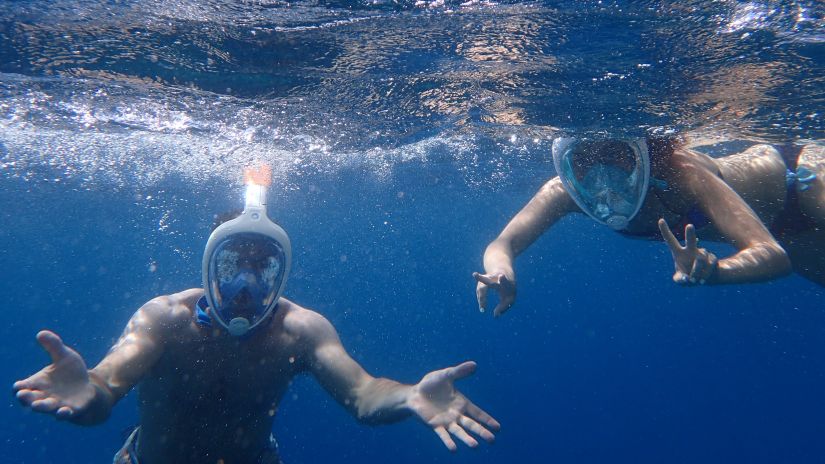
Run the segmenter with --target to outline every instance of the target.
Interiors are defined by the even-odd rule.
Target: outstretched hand
[[[451,435],[471,447],[478,447],[478,441],[467,432],[469,431],[489,442],[495,441],[492,431],[498,431],[500,426],[497,421],[470,401],[452,386],[455,381],[469,376],[476,370],[476,362],[468,361],[456,366],[431,372],[424,376],[420,382],[414,386],[408,403],[412,411],[431,427],[449,450],[455,451],[457,447]]]
[[[482,274],[474,271],[473,276],[477,281],[476,293],[480,311],[485,311],[487,304],[487,293],[490,288],[495,289],[499,295],[499,301],[492,314],[497,317],[508,311],[515,301],[516,293],[516,287],[514,279],[508,278],[505,274],[500,272],[496,273]]]
[[[68,419],[82,412],[88,407],[95,395],[95,387],[91,382],[84,360],[77,352],[66,346],[57,334],[45,330],[37,333],[37,340],[51,358],[52,363],[28,378],[14,383],[13,387],[19,402],[37,412],[52,414],[59,419]]]
[[[699,248],[697,235],[693,224],[688,224],[685,228],[685,245],[683,246],[671,231],[665,219],[659,219],[658,226],[660,231],[673,256],[675,271],[673,278],[674,282],[684,285],[704,284],[712,278],[718,267],[718,258],[712,253],[703,248]]]

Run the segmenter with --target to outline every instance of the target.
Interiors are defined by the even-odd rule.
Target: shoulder
[[[189,325],[192,320],[195,304],[203,293],[202,289],[191,289],[176,293],[154,297],[139,308],[133,317],[132,324],[138,324],[153,328],[168,330],[180,329]]]
[[[719,178],[720,173],[718,165],[714,159],[702,153],[697,152],[687,147],[676,147],[663,163],[653,163],[651,176],[665,180],[684,195],[686,186],[689,192],[690,187],[703,184],[712,178]]]
[[[310,309],[301,306],[282,297],[279,303],[281,307],[278,312],[283,311],[283,328],[286,333],[298,340],[312,344],[321,342],[330,338],[337,339],[337,333],[331,323],[322,315]]]
[[[540,189],[536,196],[551,199],[561,199],[566,200],[571,205],[573,204],[572,199],[567,192],[559,176],[555,176],[546,182]]]

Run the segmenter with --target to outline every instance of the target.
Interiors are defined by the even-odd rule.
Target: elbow
[[[792,269],[791,261],[783,248],[776,243],[764,243],[749,247],[733,257],[720,261],[717,275],[716,282],[725,284],[732,283],[750,283],[763,282],[782,277],[791,273]]]
[[[778,243],[771,243],[756,247],[756,256],[761,256],[761,266],[764,270],[763,274],[764,280],[768,280],[785,276],[792,272],[792,263],[786,251]]]

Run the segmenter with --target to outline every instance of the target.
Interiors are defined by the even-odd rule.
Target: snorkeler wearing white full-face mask
[[[482,311],[486,309],[488,292],[491,288],[499,293],[499,301],[493,312],[497,316],[507,311],[515,301],[516,291],[515,258],[564,215],[580,212],[626,236],[664,240],[672,253],[675,270],[672,280],[681,285],[721,284],[757,282],[773,279],[794,271],[820,285],[825,285],[825,144],[813,143],[802,146],[786,146],[779,150],[769,145],[754,145],[743,152],[719,158],[713,158],[689,148],[678,138],[649,138],[618,140],[562,138],[553,141],[553,159],[558,176],[548,181],[487,248],[484,255],[484,273],[475,273],[477,302]],[[698,246],[697,229],[705,238],[729,242],[738,249],[733,255],[721,258]]]
[[[418,383],[409,385],[370,375],[346,352],[334,327],[324,317],[281,296],[291,267],[291,243],[285,231],[266,216],[266,188],[271,180],[268,169],[247,172],[246,207],[241,215],[217,227],[208,240],[202,266],[204,287],[152,299],[133,315],[119,340],[97,366],[88,370],[82,357],[51,331],[38,332],[37,339],[51,357],[53,363],[33,375],[14,384],[15,394],[24,407],[84,426],[105,422],[115,404],[135,386],[139,387],[140,422],[114,457],[114,464],[169,463],[279,464],[280,460],[271,433],[278,405],[294,378],[303,373],[312,374],[322,387],[357,419],[368,424],[384,424],[413,416],[431,428],[449,450],[456,450],[455,438],[473,448],[478,445],[477,437],[492,443],[498,422],[455,389],[454,383],[473,374],[477,365],[470,361],[426,374]]]

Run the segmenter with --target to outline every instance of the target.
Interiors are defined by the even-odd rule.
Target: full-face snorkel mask
[[[558,138],[553,141],[552,151],[555,168],[565,189],[582,211],[597,221],[615,230],[625,229],[641,208],[645,198],[650,180],[650,164],[647,145],[643,139],[631,140],[581,140],[573,138]]]
[[[266,320],[275,309],[284,287],[291,267],[291,244],[286,232],[268,218],[266,210],[266,195],[271,176],[266,168],[256,172],[250,171],[245,172],[246,182],[245,208],[240,216],[222,224],[213,231],[207,242],[202,263],[203,283],[210,317],[235,337],[245,334]]]

